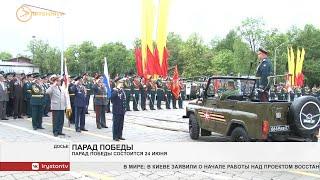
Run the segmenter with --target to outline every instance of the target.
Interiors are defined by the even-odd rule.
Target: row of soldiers
[[[179,81],[180,91],[180,95],[177,99],[173,94],[172,90],[173,84],[173,80],[169,77],[165,79],[161,77],[155,79],[150,78],[148,79],[143,77],[135,76],[129,77],[131,76],[126,76],[124,80],[124,89],[126,96],[126,111],[139,111],[139,104],[141,109],[142,110],[146,110],[147,104],[147,99],[149,102],[149,110],[155,110],[155,105],[157,109],[162,109],[161,105],[164,100],[166,109],[172,109],[183,108],[183,102],[185,99],[185,86],[181,80]],[[130,101],[133,101],[133,105],[132,110],[130,106]],[[176,106],[178,101],[178,107]],[[171,106],[172,103],[172,108]]]
[[[320,86],[316,87],[318,86],[315,85],[311,88],[307,85],[303,87],[298,87],[288,88],[283,84],[278,84],[280,85],[272,86],[270,89],[270,96],[269,96],[271,100],[288,100],[292,101],[296,98],[302,96],[313,96],[319,99],[320,101]]]
[[[38,84],[37,90],[44,92],[49,88],[49,83],[48,79],[51,74],[42,75],[41,77],[39,73],[24,74],[24,73],[19,74],[12,72],[8,73],[0,72],[1,77],[2,81],[1,81],[3,85],[1,93],[2,98],[2,102],[5,102],[5,106],[1,108],[1,112],[5,107],[5,114],[8,118],[12,116],[14,119],[21,118],[25,116],[31,117],[33,111],[37,111],[37,109],[31,109],[32,105],[34,102],[33,93],[35,93],[35,84]],[[49,95],[44,95],[41,101],[42,111],[41,110],[42,116],[47,116],[50,109],[50,99]],[[6,116],[1,118],[4,120],[7,120]]]

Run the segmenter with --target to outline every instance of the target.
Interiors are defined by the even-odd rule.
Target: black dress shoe
[[[80,129],[83,131],[87,131],[89,130],[82,128],[84,129]]]
[[[50,116],[46,114],[45,116],[44,114],[44,117],[48,117]]]
[[[58,133],[58,135],[66,136],[65,135],[64,133]]]
[[[34,127],[33,130],[37,130],[38,129]]]
[[[125,140],[125,138],[121,137],[122,138],[118,138],[121,140]]]
[[[16,115],[15,117],[14,115],[14,119],[17,119]]]
[[[0,119],[3,120],[8,120],[10,119],[4,118]]]
[[[31,116],[26,116],[29,118],[31,118]]]
[[[102,128],[108,128],[108,126],[102,126]]]
[[[22,118],[22,116],[18,116],[18,118]]]
[[[37,128],[40,129],[44,129],[46,128],[40,127]]]
[[[55,133],[54,136],[57,137],[58,135],[59,134]]]
[[[79,129],[77,129],[76,132],[81,132],[81,130]]]
[[[99,126],[96,128],[101,129],[101,127]]]
[[[114,139],[114,141],[119,141],[119,139]]]
[[[136,111],[140,111],[137,109],[133,110]]]

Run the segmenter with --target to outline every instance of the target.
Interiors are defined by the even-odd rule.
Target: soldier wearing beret
[[[268,58],[268,53],[265,49],[259,48],[258,53],[259,64],[257,68],[256,75],[258,77],[260,77],[260,79],[258,82],[257,86],[263,90],[265,91],[261,92],[260,92],[259,96],[261,101],[268,101],[268,89],[269,91],[268,82],[268,76],[271,76],[272,74],[272,66],[271,62]]]
[[[121,140],[125,140],[122,135],[123,129],[124,120],[124,116],[126,111],[126,97],[125,93],[123,89],[124,85],[124,80],[115,79],[116,84],[116,88],[113,88],[111,97],[111,101],[113,105],[112,107],[113,119],[113,128],[112,126],[113,134],[113,140],[117,141]]]
[[[34,82],[32,83],[31,94],[31,98],[30,103],[32,107],[32,125],[34,130],[40,129],[44,129],[42,126],[43,109],[44,101],[44,94],[45,92],[43,87],[41,83],[41,78],[38,74],[37,76],[36,74]]]

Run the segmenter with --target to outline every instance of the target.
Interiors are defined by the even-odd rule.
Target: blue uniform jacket
[[[75,93],[75,97],[74,104],[75,107],[86,107],[87,104],[85,91],[84,88],[85,88],[84,86],[74,85],[72,88]]]
[[[118,115],[124,115],[126,110],[125,111],[126,103],[125,105],[126,99],[126,97],[124,91],[122,89],[118,89],[114,88],[112,91],[111,99],[112,105],[112,113]]]
[[[258,84],[258,87],[261,86],[264,88],[265,87],[268,85],[268,81],[267,77],[272,75],[272,65],[270,60],[268,59],[263,59],[263,60],[259,65],[257,68],[256,76],[261,78],[260,79],[260,80]]]

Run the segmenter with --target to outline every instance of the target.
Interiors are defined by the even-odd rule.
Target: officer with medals
[[[133,84],[132,82],[133,88],[133,110],[135,111],[139,111],[138,108],[139,103],[137,102],[139,102],[140,88],[140,80],[138,76],[135,76],[133,79]]]
[[[93,86],[94,98],[94,103],[96,115],[96,124],[98,129],[104,128],[108,128],[106,125],[105,115],[107,102],[108,102],[107,93],[106,87],[104,85],[101,78],[99,80],[99,76],[96,76],[96,82]]]
[[[147,92],[148,90],[147,94],[149,101],[149,106],[150,110],[155,110],[154,106],[155,102],[156,89],[156,85],[155,81],[151,79],[151,76],[150,78],[147,85]]]
[[[81,77],[80,76],[75,79],[75,86],[73,86],[73,90],[75,93],[75,99],[74,103],[75,109],[75,128],[76,132],[87,131],[89,130],[85,129],[85,114],[87,103],[87,98],[86,100],[87,94],[86,88],[83,84]]]
[[[32,106],[32,125],[34,130],[40,129],[44,129],[42,126],[43,109],[44,101],[44,94],[45,92],[43,87],[41,83],[41,79],[40,75],[35,75],[34,78],[35,78],[33,84],[32,82],[31,97],[30,103]]]
[[[125,138],[123,138],[123,133],[124,117],[126,110],[126,96],[124,90],[123,90],[125,79],[121,79],[121,81],[119,78],[115,79],[116,87],[117,88],[113,88],[111,97],[111,101],[113,105],[112,107],[112,111],[113,117],[112,116],[113,125],[112,129],[113,135],[113,139],[114,141],[125,140]]]
[[[88,112],[88,108],[90,100],[90,96],[94,93],[92,93],[92,88],[93,84],[92,81],[89,80],[89,78],[88,73],[84,73],[82,76],[83,82],[83,84],[86,88],[86,93],[87,91],[86,98],[86,102],[85,113],[88,114],[89,114]]]

